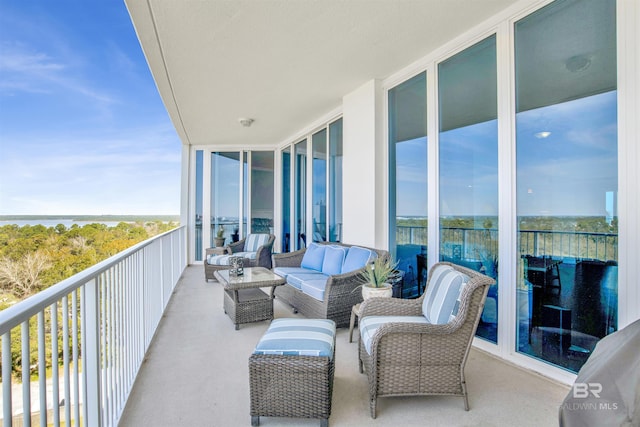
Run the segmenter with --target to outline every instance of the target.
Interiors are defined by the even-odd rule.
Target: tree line
[[[101,223],[93,223],[82,226],[75,224],[68,228],[61,223],[52,228],[41,225],[26,226],[8,225],[0,227],[0,310],[16,302],[39,292],[140,242],[178,226],[175,222],[152,221],[131,223],[121,222],[113,228]]]

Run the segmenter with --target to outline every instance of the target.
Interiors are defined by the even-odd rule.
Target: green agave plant
[[[384,286],[395,273],[395,269],[398,263],[393,261],[389,258],[378,257],[370,264],[366,267],[362,274],[362,276],[365,282],[364,284],[371,287],[379,288]]]

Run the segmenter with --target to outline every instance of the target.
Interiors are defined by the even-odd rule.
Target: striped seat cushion
[[[425,324],[429,323],[424,316],[366,316],[360,320],[360,326],[359,324],[361,339],[368,354],[371,354],[371,342],[377,330],[384,324],[393,322],[408,323],[414,323]]]
[[[255,252],[262,246],[266,245],[269,239],[269,234],[249,234],[246,238],[244,246],[244,252]]]
[[[424,296],[422,308],[423,314],[429,323],[434,324],[444,324],[448,323],[455,318],[459,304],[459,298],[463,287],[470,278],[449,266],[441,265],[435,268],[433,272]]]
[[[273,320],[271,324],[256,346],[253,354],[275,355],[314,356],[325,356],[333,358],[336,327],[334,321],[327,319],[310,319],[285,318]]]
[[[228,255],[230,254],[222,255],[209,255],[207,258],[207,262],[209,265],[228,266],[230,257],[241,257],[245,258],[244,265],[245,267],[248,266],[249,261],[246,260],[246,259],[255,260],[256,256],[255,252],[251,253],[243,252],[239,252]]]

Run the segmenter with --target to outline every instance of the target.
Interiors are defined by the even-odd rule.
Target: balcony
[[[3,347],[2,366],[3,426],[39,424],[45,411],[47,425],[78,425],[105,426],[172,425],[249,425],[248,356],[269,322],[260,322],[243,326],[237,332],[222,309],[222,290],[216,282],[205,282],[201,265],[185,267],[185,231],[183,227],[138,245],[37,295],[28,303],[5,310],[0,317]],[[420,425],[427,419],[437,417],[444,425],[481,425],[486,424],[551,425],[556,424],[558,409],[569,388],[513,366],[474,348],[466,368],[472,410],[465,413],[461,399],[452,397],[381,398],[377,423],[383,425]],[[331,425],[367,425],[371,423],[368,409],[366,377],[357,372],[357,344],[348,342],[348,330],[340,329],[337,336],[336,371]],[[24,357],[37,347],[37,357],[30,368],[31,376],[26,378],[16,373],[22,369],[21,363],[10,359],[9,342],[19,336]],[[314,421],[263,418],[262,425],[315,425]],[[296,316],[276,299],[274,308],[276,317]],[[59,354],[60,369],[51,371],[50,353]],[[24,419],[23,408],[30,408],[30,420]],[[15,369],[13,382],[3,381],[11,375],[12,365]],[[31,329],[36,331],[37,343],[30,339]],[[51,330],[57,330],[56,339],[51,339]],[[7,419],[11,412],[13,424]]]

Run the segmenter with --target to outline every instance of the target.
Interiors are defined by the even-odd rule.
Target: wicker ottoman
[[[334,369],[335,341],[335,321],[324,319],[299,319],[277,319],[273,321],[259,342],[249,359],[251,414],[251,426],[259,426],[259,416],[280,417],[311,418],[321,419],[321,426],[327,426],[331,410]]]

